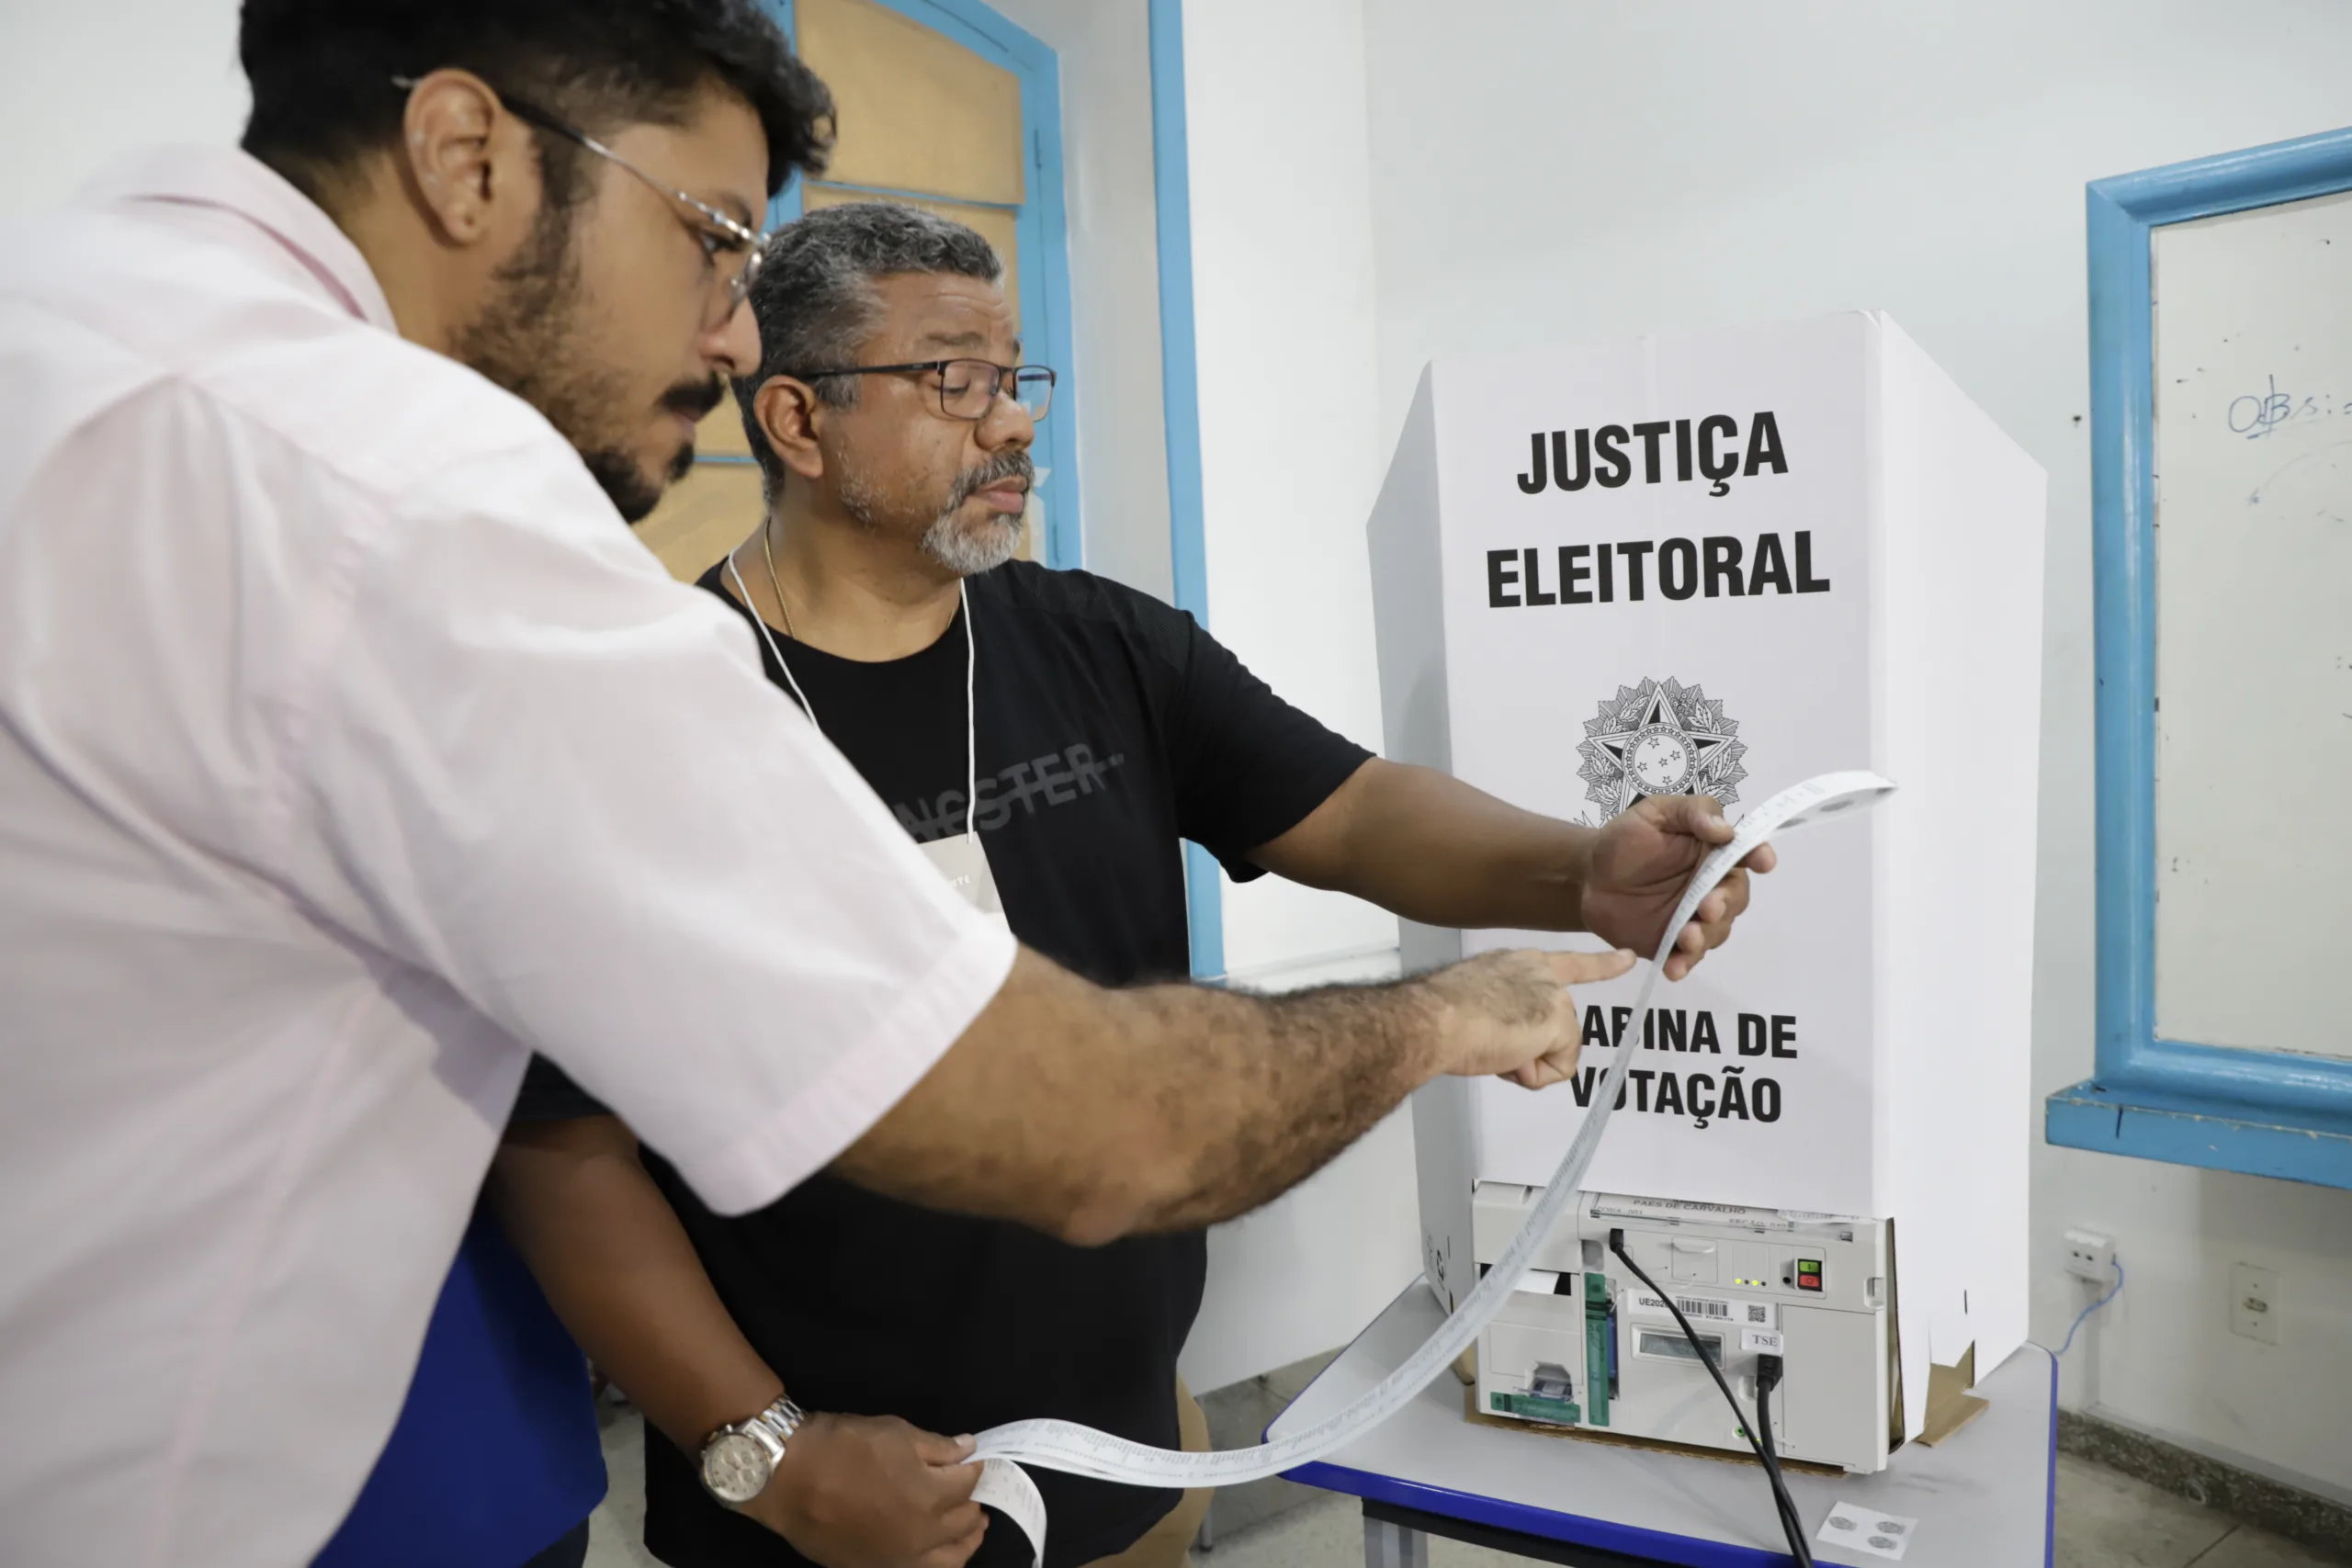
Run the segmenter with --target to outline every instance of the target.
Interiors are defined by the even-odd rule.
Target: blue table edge
[[[1589,1517],[1566,1514],[1317,1461],[1283,1472],[1281,1477],[1296,1483],[1546,1539],[1604,1549],[1689,1568],[1772,1568],[1792,1562],[1784,1552],[1681,1536]],[[2040,1350],[2049,1360],[2051,1389],[2043,1568],[2053,1564],[2059,1361],[2046,1348],[2029,1342],[2021,1349]],[[1329,1371],[1329,1366],[1284,1407],[1283,1413],[1307,1395]],[[1335,1366],[1373,1326],[1369,1323],[1330,1363]],[[1261,1442],[1270,1441],[1280,1412],[1261,1434]],[[1657,1458],[1671,1461],[1682,1456],[1660,1453]],[[1715,1461],[1692,1459],[1689,1462],[1712,1463]],[[1418,1282],[1408,1290],[1426,1288]]]

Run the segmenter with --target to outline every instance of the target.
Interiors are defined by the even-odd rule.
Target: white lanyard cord
[[[959,610],[967,631],[967,833],[978,845],[977,807],[976,638],[965,581],[959,579]]]
[[[966,585],[959,581],[959,611],[967,634],[967,833],[977,833],[976,638]],[[731,555],[726,563],[739,593],[768,649],[811,722],[823,731],[808,697],[784,657],[770,627],[752,605],[748,588]]]

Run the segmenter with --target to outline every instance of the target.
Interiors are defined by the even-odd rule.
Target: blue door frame
[[[1148,0],[1159,281],[1173,600],[1205,627],[1209,625],[1190,209],[1188,138],[1181,0]],[[1221,873],[1216,858],[1198,843],[1185,844],[1192,973],[1199,979],[1225,973]]]
[[[1026,198],[1015,213],[1021,254],[1020,302],[1025,357],[1060,372],[1051,416],[1039,427],[1034,454],[1039,466],[1052,470],[1046,495],[1046,562],[1056,568],[1074,568],[1084,562],[1076,429],[1081,391],[1074,384],[1058,62],[1054,51],[978,0],[876,0],[1012,73],[1020,84],[1028,162]],[[802,214],[802,191],[797,175],[770,204],[770,224],[787,222]],[[794,0],[763,0],[768,9],[797,46]],[[921,194],[853,186],[886,197]]]
[[[2049,1097],[2045,1135],[2053,1144],[2341,1187],[2352,1187],[2352,1061],[2161,1039],[2154,1019],[2155,505],[2154,482],[2151,237],[2154,227],[2352,189],[2352,129],[2097,181],[2086,190],[2091,348],[2097,778],[2097,1076]]]

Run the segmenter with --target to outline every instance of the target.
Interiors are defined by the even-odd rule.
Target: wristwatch
[[[699,1470],[703,1486],[719,1502],[733,1509],[756,1498],[767,1484],[785,1454],[789,1440],[807,1417],[789,1397],[781,1396],[752,1418],[719,1427],[707,1438],[701,1450]]]

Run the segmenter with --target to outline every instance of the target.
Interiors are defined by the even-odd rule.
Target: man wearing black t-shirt
[[[1238,880],[1273,871],[1439,925],[1597,931],[1612,941],[1650,942],[1715,826],[1712,802],[1648,801],[1597,834],[1521,812],[1437,773],[1385,763],[1279,698],[1186,615],[1104,579],[1010,560],[1031,478],[1028,446],[1051,395],[1051,374],[1023,369],[995,255],[970,230],[911,209],[876,204],[826,209],[783,232],[754,290],[763,365],[738,389],[770,493],[768,523],[701,581],[752,626],[768,668],[920,840],[953,854],[968,824],[986,851],[980,869],[1021,941],[1090,979],[1113,986],[1182,976],[1189,964],[1181,840],[1207,845]],[[805,1410],[899,1418],[932,1432],[967,1433],[1021,1416],[1063,1416],[1164,1448],[1181,1443],[1176,1361],[1200,1301],[1206,1250],[1197,1230],[1079,1247],[1013,1223],[933,1213],[824,1175],[750,1216],[718,1217],[595,1104],[537,1065],[498,1176],[503,1212],[556,1307],[593,1357],[649,1410],[761,1409],[781,1386]],[[789,1541],[831,1563],[1026,1562],[1017,1530],[973,1531],[974,1513],[929,1516],[908,1478],[961,1459],[963,1448],[895,1424],[808,1426],[775,1472],[797,1499],[744,1518],[703,1492],[689,1429],[646,1443],[647,1546],[679,1568],[808,1562]],[[1040,1472],[1051,1564],[1181,1562],[1191,1530],[1178,1495]],[[1702,909],[1669,969],[1680,974],[1723,935],[1747,897],[1736,877]]]

